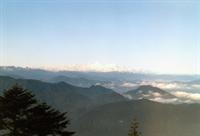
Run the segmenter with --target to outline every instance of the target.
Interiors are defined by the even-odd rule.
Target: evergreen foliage
[[[0,132],[4,136],[52,136],[70,136],[74,134],[74,132],[70,132],[66,129],[69,124],[69,121],[66,116],[66,113],[62,113],[57,110],[56,110],[49,106],[45,103],[39,103],[35,98],[35,96],[25,89],[24,89],[18,85],[14,85],[13,87],[7,90],[6,89],[1,97],[0,95]]]
[[[139,132],[138,127],[139,129],[139,124],[135,118],[131,124],[130,130],[129,131],[128,136],[141,136],[141,132]]]

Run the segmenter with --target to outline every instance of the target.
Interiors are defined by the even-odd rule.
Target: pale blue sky
[[[123,0],[107,0],[102,1],[98,0],[91,1],[79,0],[1,0],[0,29],[0,58],[0,65],[10,65],[35,67],[50,66],[58,67],[69,64],[87,64],[97,62],[104,64],[114,64],[131,68],[141,69],[153,72],[164,73],[191,74],[200,74],[200,2],[193,0],[180,0],[174,1],[158,0],[154,1],[144,0],[137,1]]]

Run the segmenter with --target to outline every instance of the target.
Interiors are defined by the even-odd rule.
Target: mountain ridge
[[[54,83],[49,83],[37,80],[27,79],[16,79],[6,76],[0,76],[0,94],[5,89],[12,87],[12,85],[17,84],[21,85],[35,94],[39,100],[44,101],[51,105],[52,105],[60,110],[64,111],[69,110],[73,112],[76,112],[76,110],[83,109],[87,109],[98,105],[102,105],[106,103],[109,103],[117,101],[122,101],[126,100],[124,97],[110,89],[108,89],[104,87],[94,86],[87,88],[78,87],[68,84],[64,82]]]
[[[123,94],[126,97],[130,99],[138,100],[139,99],[144,99],[144,98],[149,100],[156,101],[171,103],[175,103],[178,102],[178,98],[170,93],[161,89],[160,88],[149,85],[142,85],[135,89],[129,91]]]

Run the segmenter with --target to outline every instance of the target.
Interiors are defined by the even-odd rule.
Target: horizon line
[[[81,70],[73,69],[75,70],[71,69],[62,69],[46,67],[39,66],[39,67],[26,66],[12,65],[0,65],[0,68],[20,68],[25,69],[38,70],[42,70],[52,72],[81,72],[85,73],[89,72],[93,73],[91,72],[102,73],[110,73],[114,72],[119,73],[127,73],[138,74],[155,75],[163,75],[180,76],[200,76],[200,74],[196,73],[197,74],[187,73],[168,73],[152,72],[148,72],[144,70],[143,71],[131,70],[133,71],[127,70],[112,70],[108,71],[94,70],[96,69],[92,70]]]

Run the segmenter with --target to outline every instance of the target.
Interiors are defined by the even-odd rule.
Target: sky
[[[0,0],[0,66],[7,66],[40,67],[62,69],[60,68],[82,69],[86,70],[97,69],[100,71],[107,68],[112,70],[123,69],[130,69],[169,74],[200,74],[200,2],[197,0],[122,0],[38,0]]]

